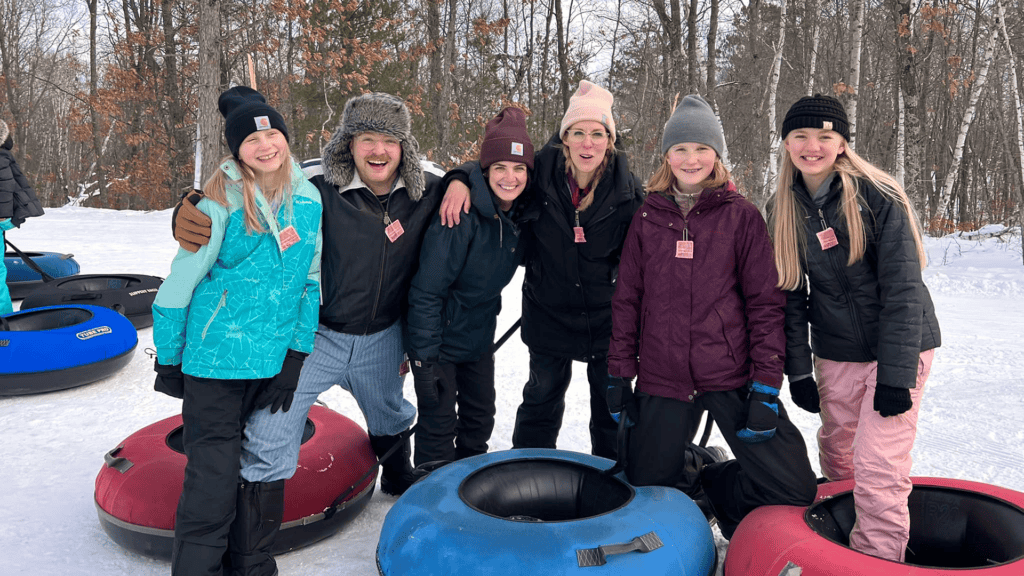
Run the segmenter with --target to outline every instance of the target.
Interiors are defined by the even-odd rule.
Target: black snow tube
[[[77,303],[106,307],[116,311],[128,318],[136,329],[149,327],[153,325],[152,304],[163,279],[158,277],[134,274],[98,274],[94,275],[78,275],[66,278],[59,278],[43,283],[24,298],[20,309],[24,310],[54,305]]]
[[[7,268],[7,276],[6,281],[12,300],[22,299],[44,283],[42,276],[36,271],[16,252],[5,252],[4,264]],[[24,254],[44,272],[53,278],[61,278],[78,274],[80,267],[71,254],[64,254],[52,252],[25,252]]]

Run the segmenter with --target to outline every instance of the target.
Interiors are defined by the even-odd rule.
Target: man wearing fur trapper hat
[[[0,119],[0,248],[4,247],[4,232],[19,226],[29,217],[39,216],[43,214],[43,209],[32,188],[24,176],[10,151],[13,146],[13,141],[8,125]],[[0,264],[0,316],[13,312],[13,307],[6,283],[6,267]]]
[[[380,457],[397,444],[396,452],[382,463],[381,491],[400,496],[414,481],[410,461],[411,449],[407,432],[415,418],[415,406],[403,398],[404,353],[402,321],[411,279],[416,271],[423,234],[441,202],[438,187],[443,171],[438,165],[420,159],[418,144],[410,132],[411,121],[408,109],[400,99],[385,93],[369,93],[348,100],[340,124],[323,151],[323,158],[302,163],[306,177],[320,189],[323,206],[323,233],[320,323],[311,355],[304,362],[291,410],[271,414],[267,409],[253,413],[246,425],[245,453],[253,456],[242,460],[244,478],[270,482],[291,477],[295,470],[308,410],[319,395],[336,384],[353,393],[366,420],[373,450]],[[198,227],[186,201],[176,220],[176,237],[183,246],[210,233]]]

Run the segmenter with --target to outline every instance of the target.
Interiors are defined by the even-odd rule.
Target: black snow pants
[[[633,485],[659,485],[676,487],[691,495],[703,491],[719,521],[723,534],[728,538],[739,521],[752,510],[762,505],[810,505],[816,494],[816,477],[811,467],[802,434],[788,418],[781,399],[779,403],[779,417],[775,435],[765,442],[752,444],[739,439],[735,434],[747,422],[746,389],[700,393],[692,403],[640,393],[636,395],[640,422],[630,431],[627,476]],[[698,474],[686,456],[706,409],[712,414],[735,458],[705,466]]]
[[[452,461],[488,452],[488,442],[495,426],[496,398],[494,379],[494,356],[488,352],[475,361],[460,363],[442,363],[435,366],[435,377],[439,379],[438,390],[439,404],[435,407],[418,406],[418,421],[415,434],[414,461],[417,466],[431,461]]]
[[[177,507],[172,561],[172,576],[224,575],[224,557],[228,547],[228,536],[235,514],[239,477],[242,430],[245,422],[252,411],[256,395],[269,380],[225,380],[194,377],[186,374],[182,409],[184,450],[187,458],[183,490]]]
[[[555,448],[565,409],[565,395],[571,380],[572,359],[542,354],[530,350],[530,378],[523,390],[523,402],[518,408],[513,437],[513,448]],[[616,456],[616,443],[617,423],[611,418],[607,406],[608,370],[606,357],[599,357],[587,360],[587,373],[590,391],[590,420],[589,427],[592,444],[592,454],[614,460]]]

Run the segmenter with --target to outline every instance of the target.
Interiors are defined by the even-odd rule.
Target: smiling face
[[[238,153],[241,161],[259,175],[264,175],[276,172],[288,158],[289,152],[288,143],[283,133],[275,128],[270,130],[256,131],[247,136],[240,146]]]
[[[377,195],[383,195],[388,193],[397,177],[397,173],[402,157],[401,143],[398,138],[377,132],[362,132],[353,137],[350,146],[356,169],[361,180]]]
[[[513,201],[522,194],[526,186],[528,175],[527,167],[525,163],[505,161],[498,161],[488,167],[488,183],[492,191],[499,199],[503,210],[509,209]]]
[[[694,194],[700,192],[703,187],[702,183],[708,180],[714,170],[717,154],[714,149],[705,144],[684,142],[672,146],[665,155],[676,181],[676,187],[685,194]]]
[[[800,128],[792,131],[788,134],[784,142],[785,148],[789,154],[795,168],[802,174],[806,187],[813,194],[820,185],[832,171],[837,157],[845,151],[845,141],[841,135],[835,131],[816,128]]]
[[[581,186],[586,187],[603,160],[611,141],[606,127],[599,122],[587,120],[575,123],[568,128],[562,139],[564,144],[570,152],[570,160],[574,168],[573,175]]]

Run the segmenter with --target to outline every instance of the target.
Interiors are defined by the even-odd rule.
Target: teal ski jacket
[[[182,372],[197,377],[224,379],[261,379],[278,375],[288,348],[307,353],[312,351],[320,301],[321,221],[322,206],[319,191],[305,179],[300,167],[292,160],[291,204],[274,210],[257,187],[255,198],[266,233],[250,233],[245,227],[241,178],[236,161],[228,159],[219,167],[229,178],[226,188],[229,208],[205,198],[196,206],[213,220],[210,243],[193,254],[181,248],[173,261],[170,272],[158,292],[153,305],[153,336],[159,364],[170,365],[182,364]]]

